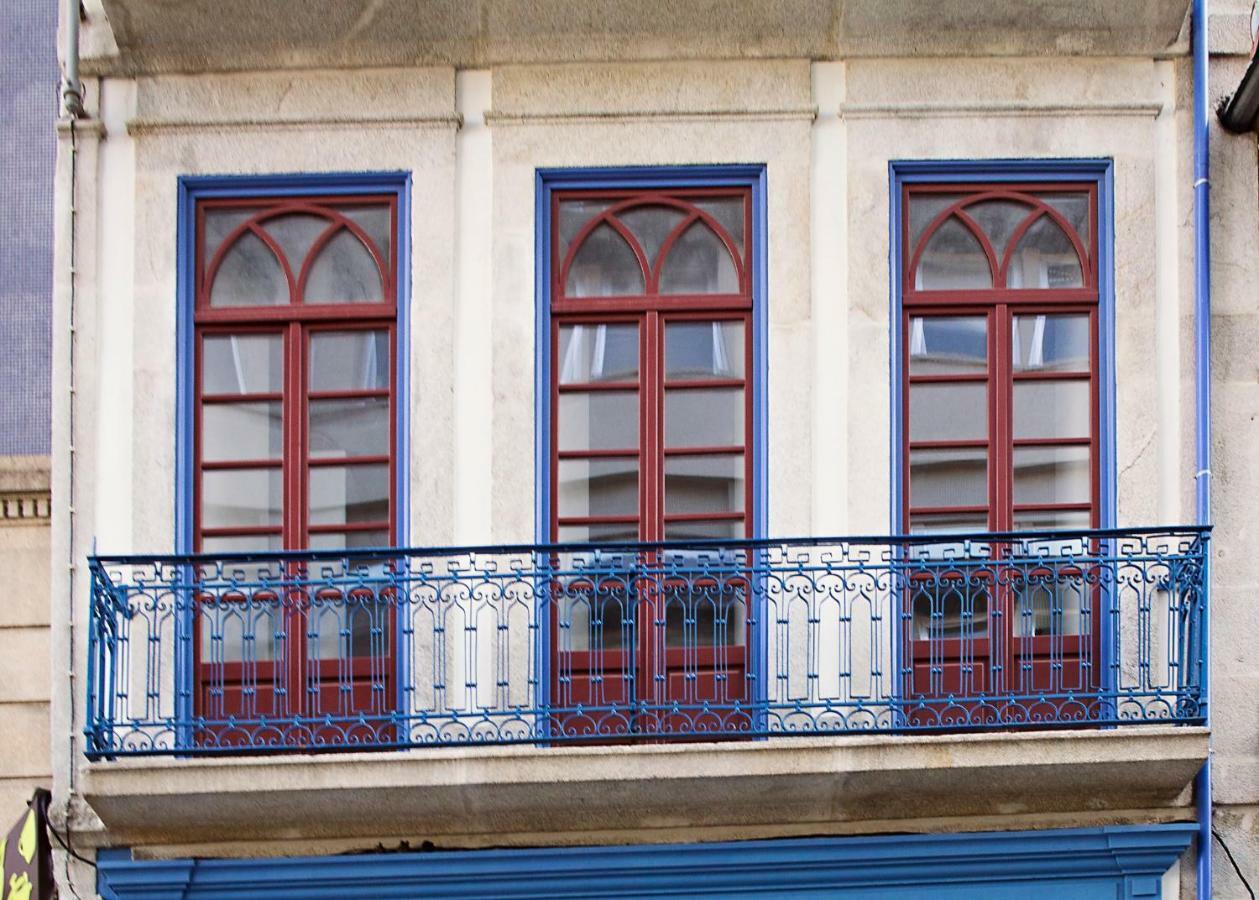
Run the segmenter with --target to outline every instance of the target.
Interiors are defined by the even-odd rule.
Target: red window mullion
[[[990,445],[989,466],[995,492],[990,499],[991,506],[990,523],[995,531],[1012,531],[1013,478],[1012,457],[1012,417],[1013,413],[1011,347],[1011,315],[1008,306],[1001,304],[990,313],[989,361],[991,405],[989,424]]]
[[[644,486],[643,501],[642,534],[644,541],[658,541],[663,539],[660,515],[663,509],[663,460],[662,456],[664,403],[663,378],[663,332],[658,311],[649,311],[643,315],[643,331],[641,361],[643,387],[640,406],[642,413],[640,424],[642,451],[640,477]]]
[[[305,394],[305,368],[304,364],[306,335],[300,323],[291,322],[286,329],[284,348],[285,362],[284,446],[285,450],[285,549],[299,549],[306,546],[305,523],[305,481],[306,477],[304,432],[306,427]]]
[[[305,418],[305,331],[299,321],[292,321],[287,325],[284,346],[284,425],[285,471],[284,495],[285,549],[300,549],[308,546],[308,537],[305,531]],[[304,610],[299,608],[301,597],[296,593],[285,599],[286,642],[287,662],[285,678],[290,713],[305,712],[307,703],[304,664],[307,653],[306,630],[303,626]]]

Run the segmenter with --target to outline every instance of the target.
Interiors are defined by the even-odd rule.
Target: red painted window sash
[[[197,289],[194,310],[194,432],[193,551],[201,552],[204,537],[279,534],[284,549],[305,549],[312,534],[386,529],[391,545],[397,535],[397,436],[398,421],[396,271],[399,238],[396,196],[389,195],[326,198],[209,200],[199,203],[196,215]],[[291,293],[289,305],[211,308],[206,278],[205,213],[210,208],[266,209],[265,216],[370,203],[388,206],[391,220],[389,265],[382,267],[382,301],[307,305]],[[283,469],[280,525],[205,528],[202,517],[202,476],[205,471],[233,467],[203,461],[203,411],[207,398],[203,391],[204,337],[241,335],[266,334],[281,336],[283,368],[281,390],[273,393],[211,396],[209,402],[247,401],[264,396],[281,400],[282,457],[266,465]],[[336,396],[389,396],[389,453],[379,460],[388,462],[388,522],[310,525],[308,500],[310,469],[322,465],[355,464],[343,459],[312,460],[309,455],[309,399]],[[383,330],[388,333],[389,383],[388,391],[309,392],[309,348],[312,335],[325,331],[340,331]],[[284,686],[290,713],[303,712],[307,700],[306,683],[313,675],[321,684],[337,672],[338,660],[322,660],[314,671],[306,671],[308,648],[300,610],[293,608],[285,612],[286,671],[272,671],[275,663],[259,661],[251,665],[258,670],[258,685]],[[358,673],[367,665],[383,665],[391,673],[394,665],[392,648],[385,660],[350,660],[352,672]],[[198,616],[194,636],[195,653],[200,660],[201,626]],[[229,677],[241,665],[229,661],[222,666]],[[390,613],[390,634],[396,633],[396,615]],[[318,251],[318,244],[309,253],[308,266]],[[215,252],[228,248],[228,239]],[[198,697],[203,688],[199,674]]]
[[[741,292],[734,295],[661,295],[653,293],[630,297],[565,298],[563,291],[558,224],[560,202],[570,199],[690,197],[718,195],[733,196],[727,189],[673,194],[620,192],[559,192],[553,197],[551,246],[552,272],[551,330],[549,503],[551,540],[558,540],[561,525],[637,524],[639,541],[663,541],[668,522],[743,521],[743,535],[751,537],[755,465],[752,434],[755,379],[752,352],[751,246],[752,242],[750,192],[738,192],[744,199],[744,263],[740,280]],[[559,451],[559,394],[587,390],[592,386],[560,385],[559,334],[565,325],[634,323],[638,329],[639,373],[637,383],[639,412],[638,447],[605,451]],[[666,381],[664,331],[668,322],[687,321],[742,321],[744,334],[744,378],[715,380],[704,387],[743,387],[743,445],[726,448],[667,448],[664,444],[665,391],[698,389],[698,380]],[[558,503],[560,458],[629,457],[633,455],[639,460],[638,511],[634,516],[560,518]],[[711,454],[718,452],[742,452],[744,468],[743,512],[716,514],[665,514],[664,463],[666,456]],[[663,626],[653,626],[653,620],[665,618],[662,614],[638,616],[635,699],[656,702],[664,700],[651,674],[665,672],[689,654],[687,663],[696,663],[696,648],[665,649]],[[600,656],[603,668],[620,671],[627,661],[623,650],[561,652],[553,647],[552,672],[568,674],[584,669],[593,657]],[[745,647],[732,645],[723,650],[737,666],[742,666]],[[654,606],[663,603],[658,591],[648,590],[647,604]],[[553,605],[550,628],[558,635],[558,610]],[[581,244],[577,237],[567,250],[570,259]],[[714,654],[712,648],[698,648],[705,661]],[[662,267],[668,248],[662,248],[657,267]],[[600,385],[593,390],[610,390],[616,387]]]
[[[1090,527],[1099,527],[1100,504],[1099,311],[1096,269],[1098,230],[1096,185],[1029,184],[992,186],[1003,191],[1087,190],[1090,198],[1090,229],[1093,252],[1081,263],[1087,287],[1075,289],[1004,288],[939,291],[914,290],[912,263],[935,229],[924,229],[917,247],[909,247],[909,206],[914,196],[929,193],[985,192],[989,186],[937,184],[906,186],[902,193],[902,278],[901,363],[901,467],[903,531],[908,532],[912,513],[986,512],[991,531],[1014,531],[1014,515],[1020,511],[1073,509],[1088,512]],[[1011,680],[997,688],[1020,689],[1018,663],[1043,650],[1052,639],[1061,643],[1064,654],[1086,653],[1085,639],[1079,636],[1017,638],[1010,591],[999,589],[990,594],[988,637],[971,639],[966,649],[961,639],[907,640],[906,650],[915,661],[957,661],[965,650],[977,665],[996,652],[1003,663],[1001,676]],[[988,499],[984,506],[921,508],[913,506],[909,450],[925,445],[987,447]],[[910,376],[910,320],[920,316],[984,316],[987,321],[987,368],[984,376]],[[982,382],[987,383],[987,439],[971,441],[910,442],[909,384],[927,382],[941,383]],[[1014,439],[1013,434],[1013,386],[1016,381],[1088,379],[1090,387],[1089,435],[1080,439]],[[1090,500],[1085,504],[1014,504],[1013,451],[1016,446],[1046,446],[1055,444],[1089,446]],[[1087,372],[1014,373],[1011,331],[1015,315],[1086,314],[1089,318],[1089,359]],[[1093,660],[1099,659],[1100,617],[1094,607],[1090,642]],[[999,561],[1008,549],[994,544],[994,558]],[[993,632],[994,621],[1005,622],[1000,634]],[[996,610],[1004,611],[999,621],[991,617]]]

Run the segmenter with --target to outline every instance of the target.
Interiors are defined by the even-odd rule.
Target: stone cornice
[[[0,494],[0,524],[38,520],[49,520],[51,513],[51,498],[48,492],[23,494]]]
[[[0,456],[0,525],[29,522],[49,519],[51,512],[49,460],[47,456]]]

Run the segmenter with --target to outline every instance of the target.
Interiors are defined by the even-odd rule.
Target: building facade
[[[22,814],[35,788],[51,788],[50,713],[51,691],[49,565],[50,544],[49,443],[50,356],[53,265],[53,179],[56,154],[57,88],[57,10],[47,4],[17,0],[0,11],[0,384],[5,385],[0,401],[0,570],[4,573],[7,599],[0,607],[0,820],[5,826]]]
[[[58,855],[65,888],[105,896],[673,896],[685,893],[846,896],[1195,897],[1203,801],[1214,809],[1217,896],[1244,890],[1222,849],[1253,872],[1256,792],[1248,528],[1255,384],[1249,345],[1257,203],[1255,141],[1213,131],[1213,406],[1197,402],[1195,194],[1195,60],[1189,2],[964,3],[557,3],[315,4],[301,14],[270,0],[181,7],[145,0],[86,0],[80,22],[84,112],[60,123],[53,377],[53,590],[53,659],[74,659],[73,679],[53,681],[53,821],[79,856]],[[1250,48],[1249,4],[1218,2],[1204,36],[1214,84],[1235,84]],[[1216,483],[1213,521],[1194,504],[1204,477]],[[1213,411],[1214,462],[1195,450]]]

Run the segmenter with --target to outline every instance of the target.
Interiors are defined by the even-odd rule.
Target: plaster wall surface
[[[52,761],[49,714],[52,691],[53,662],[49,650],[51,608],[49,590],[49,518],[50,510],[48,458],[41,456],[0,456],[0,568],[4,581],[4,601],[0,606],[0,808],[6,817],[15,820],[36,787],[52,787]],[[55,669],[65,672],[64,663]]]
[[[1259,262],[1254,251],[1259,232],[1259,162],[1254,135],[1230,135],[1213,121],[1211,133],[1211,254],[1213,359],[1212,376],[1213,455],[1212,462],[1212,505],[1215,530],[1212,580],[1213,748],[1214,825],[1253,886],[1259,869],[1259,713],[1255,700],[1259,687],[1259,657],[1248,637],[1259,625],[1259,608],[1254,601],[1259,584],[1259,562],[1254,551],[1257,523],[1254,499],[1259,488],[1259,456],[1256,423],[1259,418],[1259,371],[1254,350],[1259,331],[1255,286],[1259,281]],[[1239,82],[1247,60],[1240,56],[1213,57],[1210,75],[1212,96],[1229,93]],[[1247,896],[1218,840],[1212,850],[1218,897]]]
[[[100,553],[165,551],[173,542],[176,186],[178,175],[381,170],[412,172],[411,541],[416,544],[530,541],[534,536],[534,173],[541,167],[761,163],[767,166],[769,349],[769,533],[806,535],[817,528],[856,534],[895,531],[889,510],[889,398],[888,163],[894,159],[1105,158],[1114,160],[1118,525],[1183,524],[1192,513],[1192,250],[1187,69],[1182,60],[1147,58],[857,59],[831,64],[799,59],[495,66],[472,73],[447,67],[106,78],[88,90],[93,119],[78,134],[78,318],[74,544],[67,504],[54,514],[54,560],[84,559],[95,537]],[[1259,401],[1249,360],[1255,227],[1254,144],[1223,150],[1217,140],[1216,225],[1228,250],[1216,255],[1218,483],[1216,670],[1217,799],[1239,807],[1257,803],[1253,758],[1259,720],[1249,714],[1255,670],[1249,511],[1254,441],[1244,440]],[[52,653],[65,659],[72,643],[82,672],[88,591],[83,572],[54,565],[54,595],[73,598],[78,632],[72,638],[65,604],[57,607]],[[88,777],[82,757],[65,751],[83,724],[62,690],[55,699],[52,749],[60,803]],[[61,213],[55,396],[65,396],[72,348],[66,339],[68,220]],[[54,492],[69,486],[69,415],[63,404],[54,418]],[[1093,822],[1083,793],[1044,822]],[[1000,809],[969,820],[933,813],[958,827],[1002,827]],[[330,785],[355,784],[352,762],[319,770]],[[91,811],[77,799],[69,809],[76,828],[100,829]],[[59,184],[68,192],[68,138],[63,132]],[[329,838],[297,835],[287,845],[293,853]],[[1170,800],[1157,815],[1184,815]]]

